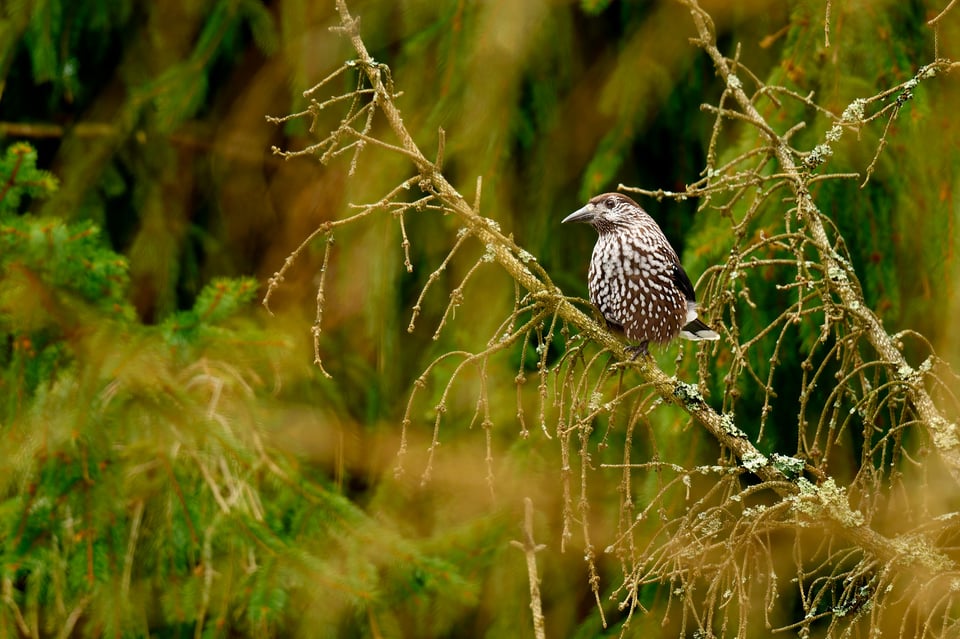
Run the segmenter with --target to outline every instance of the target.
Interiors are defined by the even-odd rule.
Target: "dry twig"
[[[401,472],[415,398],[441,362],[460,357],[439,398],[423,481],[429,479],[452,384],[471,366],[480,373],[480,389],[473,417],[486,430],[488,482],[493,490],[488,360],[520,343],[521,364],[515,380],[521,435],[526,435],[521,398],[527,342],[535,337],[541,427],[561,445],[562,549],[572,540],[575,521],[581,525],[591,590],[602,616],[600,573],[588,523],[593,428],[598,417],[622,420],[627,444],[622,465],[603,464],[622,473],[620,515],[616,539],[604,551],[620,560],[624,581],[611,593],[621,605],[625,633],[647,584],[669,585],[669,606],[679,606],[682,632],[732,626],[737,635],[746,637],[757,600],[767,621],[783,588],[772,551],[778,535],[795,534],[795,588],[806,617],[778,629],[807,633],[818,622],[838,630],[867,610],[878,625],[880,601],[918,602],[932,586],[957,577],[957,566],[932,533],[921,528],[889,537],[874,525],[884,478],[891,459],[909,459],[901,437],[912,425],[922,428],[950,471],[960,481],[960,439],[956,425],[934,401],[927,384],[949,388],[933,371],[935,355],[916,370],[902,357],[902,335],[889,335],[866,303],[842,237],[818,208],[810,189],[818,181],[859,177],[849,173],[815,174],[830,159],[833,144],[844,134],[886,117],[886,128],[865,177],[870,176],[890,126],[918,83],[954,67],[944,60],[925,66],[910,80],[832,115],[806,95],[764,84],[738,61],[719,52],[711,18],[695,0],[678,0],[690,10],[697,33],[696,43],[708,54],[726,87],[717,105],[704,108],[716,118],[703,178],[681,192],[630,190],[658,198],[700,197],[729,221],[734,247],[728,260],[704,273],[709,309],[722,314],[730,357],[721,412],[708,405],[701,388],[668,376],[647,359],[633,363],[621,342],[583,310],[586,302],[565,296],[533,258],[479,211],[480,181],[471,205],[442,174],[445,136],[441,131],[435,160],[426,157],[403,123],[389,69],[371,58],[344,0],[337,0],[341,33],[349,39],[358,57],[303,94],[310,99],[331,79],[351,70],[359,74],[355,92],[317,102],[295,117],[315,118],[325,107],[348,105],[339,127],[320,142],[300,151],[276,151],[287,158],[316,152],[324,162],[352,150],[351,172],[365,147],[402,155],[412,163],[416,174],[376,202],[345,219],[324,223],[292,254],[271,281],[264,304],[298,255],[316,236],[332,237],[334,228],[385,210],[400,222],[405,269],[412,269],[403,214],[416,209],[454,214],[462,227],[446,258],[428,278],[413,309],[409,330],[413,329],[427,292],[467,240],[478,242],[485,250],[454,289],[433,337],[437,338],[462,299],[471,277],[484,264],[497,263],[515,282],[515,308],[478,352],[454,351],[435,359],[417,379],[404,416],[398,468]],[[803,361],[796,457],[762,454],[734,421],[739,381],[761,388],[760,438],[775,401],[774,370],[796,327],[820,322],[820,339]],[[665,401],[679,407],[716,441],[721,452],[719,464],[688,469],[660,459],[648,416]],[[823,143],[804,153],[789,144],[801,121],[781,135],[756,107],[763,98],[778,106],[794,99],[833,123]],[[777,289],[793,300],[769,326],[748,330],[742,315],[755,304],[748,282],[754,273],[790,271]],[[859,426],[864,443],[860,470],[848,488],[836,483],[827,465],[846,432]],[[718,167],[717,145],[722,127],[732,119],[756,129],[758,144]],[[543,633],[528,499],[526,550],[536,635]],[[791,203],[777,232],[766,233],[759,219],[777,197]],[[642,471],[654,474],[657,488],[646,504],[633,503],[633,475]],[[806,423],[813,389],[836,377],[817,424]],[[639,434],[647,435],[655,457],[649,462],[632,462],[629,443]],[[371,135],[373,118],[380,113],[398,142],[388,144]],[[546,354],[558,333],[569,337],[564,354],[550,366]],[[929,609],[956,621],[954,595],[946,595]],[[320,286],[314,332],[317,363],[324,287]],[[416,185],[425,195],[410,204],[399,196]],[[572,441],[580,463],[575,499]],[[883,418],[898,426],[878,434],[874,424]],[[622,388],[625,371],[641,381]],[[830,3],[824,21],[824,39],[829,41]],[[806,538],[808,528],[821,538],[819,547]],[[868,344],[878,357],[866,360],[863,345]],[[552,434],[548,428],[548,410],[557,416]],[[763,170],[773,159],[779,165],[775,173]],[[748,473],[760,482],[752,486],[743,479]]]

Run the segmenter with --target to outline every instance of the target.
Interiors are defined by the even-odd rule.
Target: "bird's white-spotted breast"
[[[687,302],[671,280],[675,264],[670,255],[654,243],[641,241],[632,233],[601,233],[594,249],[589,271],[588,287],[591,300],[609,322],[621,327],[630,340],[664,343],[675,337],[685,322]]]
[[[623,330],[629,339],[639,341],[643,349],[648,342],[665,343],[679,336],[694,340],[718,340],[719,335],[698,319],[693,285],[681,266],[678,256],[657,224],[636,202],[621,193],[607,193],[592,198],[587,205],[562,220],[590,223],[600,234],[592,255],[588,277],[589,297],[608,323]]]

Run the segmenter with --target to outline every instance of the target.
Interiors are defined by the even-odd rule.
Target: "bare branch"
[[[820,212],[810,193],[807,175],[795,162],[793,150],[774,133],[737,82],[731,82],[733,76],[727,61],[716,47],[711,20],[695,0],[679,0],[689,8],[698,32],[700,45],[713,61],[718,73],[728,86],[743,115],[767,135],[783,171],[788,174],[798,204],[797,215],[810,232],[810,240],[815,247],[827,272],[845,273],[847,270],[830,245]],[[864,302],[855,279],[849,276],[828,279],[832,284],[831,288],[862,327],[867,338],[883,359],[891,363],[892,368],[910,367],[877,317]],[[956,479],[960,481],[960,434],[956,425],[941,414],[925,389],[919,385],[911,385],[909,394],[941,455]],[[932,77],[931,71],[948,65],[935,63],[922,69],[918,76]]]
[[[545,622],[542,610],[542,605],[539,587],[540,580],[538,574],[536,559],[536,553],[546,546],[534,543],[533,528],[533,502],[528,496],[524,501],[524,524],[523,529],[524,537],[522,542],[512,541],[511,544],[525,552],[531,601],[530,606],[533,618],[534,636],[538,639],[546,639]]]
[[[913,79],[851,104],[839,115],[818,105],[813,96],[766,84],[741,61],[739,46],[731,59],[718,50],[714,22],[695,0],[679,0],[690,12],[698,35],[693,41],[709,55],[724,85],[718,104],[702,107],[715,117],[705,168],[698,180],[680,191],[622,189],[657,198],[701,198],[701,211],[718,216],[730,241],[729,255],[705,271],[697,285],[705,294],[704,313],[718,319],[725,347],[698,351],[701,376],[696,386],[666,374],[648,357],[634,362],[622,341],[591,315],[589,303],[563,294],[535,258],[480,212],[482,181],[469,203],[444,176],[445,132],[440,128],[434,158],[428,159],[402,121],[389,68],[371,58],[344,0],[336,0],[341,23],[336,29],[351,41],[357,58],[331,77],[351,68],[359,77],[356,90],[317,103],[297,116],[316,119],[321,108],[334,105],[347,112],[334,132],[305,150],[326,159],[351,154],[351,172],[362,148],[409,159],[416,174],[373,204],[356,206],[356,214],[318,226],[271,280],[264,303],[307,242],[382,210],[399,220],[406,271],[412,270],[404,215],[412,211],[444,212],[460,225],[445,257],[423,284],[407,329],[413,331],[427,295],[466,243],[476,241],[482,252],[451,291],[433,339],[451,322],[481,264],[498,264],[514,281],[513,309],[479,348],[446,352],[433,360],[415,381],[403,418],[396,472],[402,472],[415,405],[432,397],[432,435],[420,481],[429,481],[449,411],[459,410],[453,388],[468,373],[477,372],[476,403],[463,412],[484,430],[488,487],[493,498],[493,357],[519,353],[519,367],[511,363],[521,437],[528,437],[522,400],[539,400],[540,429],[560,447],[561,552],[580,530],[590,590],[604,624],[602,561],[620,561],[624,580],[613,592],[629,625],[646,583],[667,586],[666,614],[676,615],[682,635],[696,632],[746,635],[760,608],[768,629],[806,634],[824,627],[840,636],[865,611],[878,616],[879,602],[896,600],[930,618],[959,604],[952,594],[938,595],[932,586],[955,578],[957,566],[945,539],[956,535],[957,525],[926,526],[920,516],[899,528],[886,528],[884,501],[903,484],[899,468],[926,468],[918,453],[924,446],[938,450],[947,467],[960,479],[960,437],[944,406],[957,406],[952,380],[928,343],[909,334],[889,335],[867,304],[838,226],[820,211],[814,198],[826,180],[861,178],[859,174],[822,172],[842,136],[886,123],[863,183],[867,183],[886,144],[887,131],[918,83],[955,66],[944,60],[920,69]],[[795,457],[760,452],[775,424],[780,359],[801,348]],[[710,435],[718,451],[715,465],[688,468],[669,457],[658,422],[665,402],[677,407],[679,429],[691,422]],[[595,543],[606,531],[591,527],[591,483],[598,467],[620,474],[618,523],[612,544]],[[806,152],[790,146],[807,122],[787,123],[761,115],[770,107],[801,107],[828,125],[823,143]],[[536,633],[544,632],[528,499],[525,550]],[[756,391],[757,443],[751,442],[735,418],[743,387]],[[746,123],[746,142],[730,157],[717,149],[730,122]],[[773,604],[786,587],[803,609],[803,619],[777,620]],[[758,326],[753,313],[772,293],[780,306],[775,318]],[[929,353],[920,367],[910,367],[902,354],[904,338]],[[792,585],[785,586],[779,554],[792,552],[796,571]],[[623,434],[623,459],[598,458],[609,441]],[[837,467],[849,459],[860,463],[847,486],[836,482]],[[315,339],[319,331],[329,243],[321,270]],[[383,115],[390,143],[370,126],[376,112]],[[831,2],[824,13],[824,42],[829,47]],[[415,185],[424,195],[410,203],[401,194]],[[521,389],[536,374],[537,389]],[[853,454],[839,447],[858,440]],[[645,446],[641,459],[630,447]]]

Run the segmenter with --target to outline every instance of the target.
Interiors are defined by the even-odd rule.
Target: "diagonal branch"
[[[922,575],[953,569],[953,562],[932,548],[914,553],[902,543],[882,535],[863,523],[861,514],[850,509],[846,496],[829,478],[821,478],[826,491],[803,479],[794,482],[789,479],[787,468],[795,474],[802,462],[788,458],[776,457],[771,461],[754,446],[728,415],[720,414],[708,405],[695,387],[668,376],[649,359],[633,362],[641,376],[663,399],[679,406],[726,448],[733,452],[745,468],[789,500],[796,512],[821,523],[883,562],[910,566]],[[365,73],[374,91],[377,102],[406,157],[413,162],[419,174],[419,186],[425,192],[434,196],[486,246],[489,253],[537,303],[575,327],[587,338],[596,342],[621,362],[630,363],[631,358],[622,342],[573,304],[542,270],[522,258],[527,254],[509,238],[503,235],[495,222],[481,216],[447,180],[436,163],[426,157],[406,128],[391,91],[382,77],[384,67],[373,61],[359,33],[359,22],[349,13],[345,0],[336,0],[342,25],[336,29],[348,37],[358,56],[357,67]],[[849,272],[831,252],[825,230],[806,187],[809,178],[801,173],[787,145],[764,123],[785,173],[789,175],[800,202],[800,211],[813,229],[814,240],[829,262],[842,273]],[[906,363],[875,316],[865,308],[853,283],[845,280],[838,292],[845,301],[860,302],[859,314],[885,360]],[[694,1],[679,0],[691,8],[704,47],[727,79],[732,75],[726,61],[717,49],[707,22],[709,18]],[[918,388],[915,394],[930,422],[948,434],[955,428],[940,416],[927,394]],[[733,97],[752,121],[764,122],[741,89],[730,87]],[[960,444],[956,444],[956,468],[960,470]]]
[[[746,120],[758,128],[767,138],[796,198],[798,215],[807,228],[811,243],[817,251],[824,271],[836,275],[827,278],[834,293],[838,296],[846,310],[853,316],[882,361],[887,362],[894,377],[902,379],[908,388],[907,393],[938,451],[955,479],[960,481],[960,435],[957,424],[945,418],[921,383],[913,380],[914,372],[877,316],[864,301],[859,283],[849,264],[832,248],[818,207],[808,189],[813,177],[796,162],[794,151],[783,137],[777,135],[759,112],[734,73],[728,60],[718,49],[711,19],[695,0],[678,0],[689,8],[698,33],[697,44],[706,52]],[[921,69],[913,81],[914,86],[920,78],[931,77],[940,68],[950,68],[949,63],[935,63]]]
[[[568,300],[561,290],[542,275],[535,275],[518,256],[521,250],[514,242],[497,231],[495,225],[475,212],[473,208],[447,180],[434,163],[423,154],[405,126],[401,115],[382,80],[379,67],[370,56],[358,31],[358,22],[349,14],[345,0],[337,0],[337,7],[341,17],[343,31],[348,35],[362,64],[358,65],[366,73],[379,98],[379,105],[407,156],[412,159],[421,177],[420,187],[439,198],[487,247],[496,261],[542,305],[555,309],[560,317],[578,328],[587,337],[607,349],[620,361],[628,362],[632,359],[622,342]],[[667,376],[647,359],[637,363],[642,377],[655,386],[658,393],[667,400],[682,407],[723,445],[733,451],[739,459],[763,457],[742,431],[734,426],[732,420],[719,414],[707,405],[695,388]],[[770,464],[757,468],[756,473],[762,480],[783,481],[786,477]]]

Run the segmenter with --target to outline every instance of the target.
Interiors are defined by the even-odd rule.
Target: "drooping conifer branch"
[[[636,367],[640,375],[661,398],[679,406],[716,439],[719,444],[733,453],[746,469],[765,482],[768,488],[787,498],[800,513],[842,537],[876,560],[907,565],[924,574],[934,574],[953,569],[953,563],[931,547],[917,553],[905,552],[904,546],[872,529],[856,511],[850,510],[844,490],[823,490],[807,481],[793,479],[784,469],[794,463],[793,471],[802,463],[791,458],[769,459],[754,446],[730,416],[719,413],[706,402],[696,387],[667,376],[649,360],[633,361],[624,344],[575,305],[553,283],[545,272],[520,258],[525,252],[501,232],[495,222],[481,216],[445,177],[438,165],[424,154],[406,127],[394,100],[394,90],[383,80],[384,66],[371,57],[360,35],[359,20],[351,15],[344,0],[337,0],[341,23],[336,29],[348,37],[357,54],[356,67],[365,74],[373,90],[376,105],[385,116],[403,154],[413,162],[419,175],[419,187],[442,204],[443,209],[456,215],[469,232],[483,243],[492,257],[538,304],[554,313],[620,361]],[[805,220],[814,217],[815,206],[806,189],[809,180],[802,175],[787,146],[784,142],[778,148],[777,156],[782,158],[785,177],[791,178],[800,197],[800,210]],[[708,52],[725,62],[712,42],[706,19],[697,5],[690,1],[690,7],[703,30],[701,37]],[[744,110],[740,115],[775,137],[774,130],[753,111]],[[815,239],[826,253],[830,246],[821,223]],[[837,486],[831,479],[808,467],[824,486]],[[853,303],[857,300],[852,285],[841,292]],[[929,402],[928,410],[937,413],[929,397],[918,391],[918,399]],[[738,103],[750,101],[741,90],[733,93]],[[883,342],[878,333],[877,343],[892,350],[892,344]],[[864,322],[876,321],[876,317],[867,312]]]
[[[718,49],[712,21],[696,0],[679,0],[690,9],[699,36],[695,41],[708,55],[740,110],[739,117],[755,127],[765,136],[795,197],[797,216],[807,230],[808,238],[818,254],[820,266],[829,276],[823,279],[838,297],[847,313],[852,316],[894,379],[899,377],[906,385],[908,394],[938,451],[956,480],[960,482],[960,433],[957,425],[942,414],[892,338],[874,312],[865,302],[857,276],[850,265],[832,246],[820,211],[810,192],[810,183],[814,177],[809,170],[825,162],[832,152],[826,143],[815,148],[805,160],[806,167],[798,163],[796,151],[771,126],[762,115],[736,75],[729,61]],[[937,61],[921,68],[914,77],[884,94],[910,92],[922,80],[932,78],[938,73],[951,70],[955,65],[948,61]],[[851,126],[863,121],[861,100],[844,114],[852,113],[851,121],[844,123]],[[902,102],[898,100],[891,118],[897,113]]]
[[[408,157],[412,159],[421,177],[420,188],[436,196],[491,252],[495,260],[542,305],[555,307],[558,315],[589,338],[610,351],[619,361],[630,361],[632,357],[625,349],[625,344],[570,302],[541,269],[536,275],[519,256],[522,250],[515,242],[498,231],[495,223],[479,215],[438,169],[435,163],[424,155],[403,122],[403,118],[381,76],[381,66],[370,55],[359,33],[359,21],[350,14],[345,0],[338,0],[337,7],[341,17],[340,29],[349,39],[358,55],[358,67],[365,73],[377,96],[378,104]],[[642,359],[638,364],[641,373],[665,399],[681,406],[723,445],[733,451],[739,458],[756,456],[760,454],[740,430],[735,428],[731,421],[710,408],[694,389],[666,375],[648,361]],[[758,475],[766,481],[782,481],[786,477],[771,465],[757,468]]]

